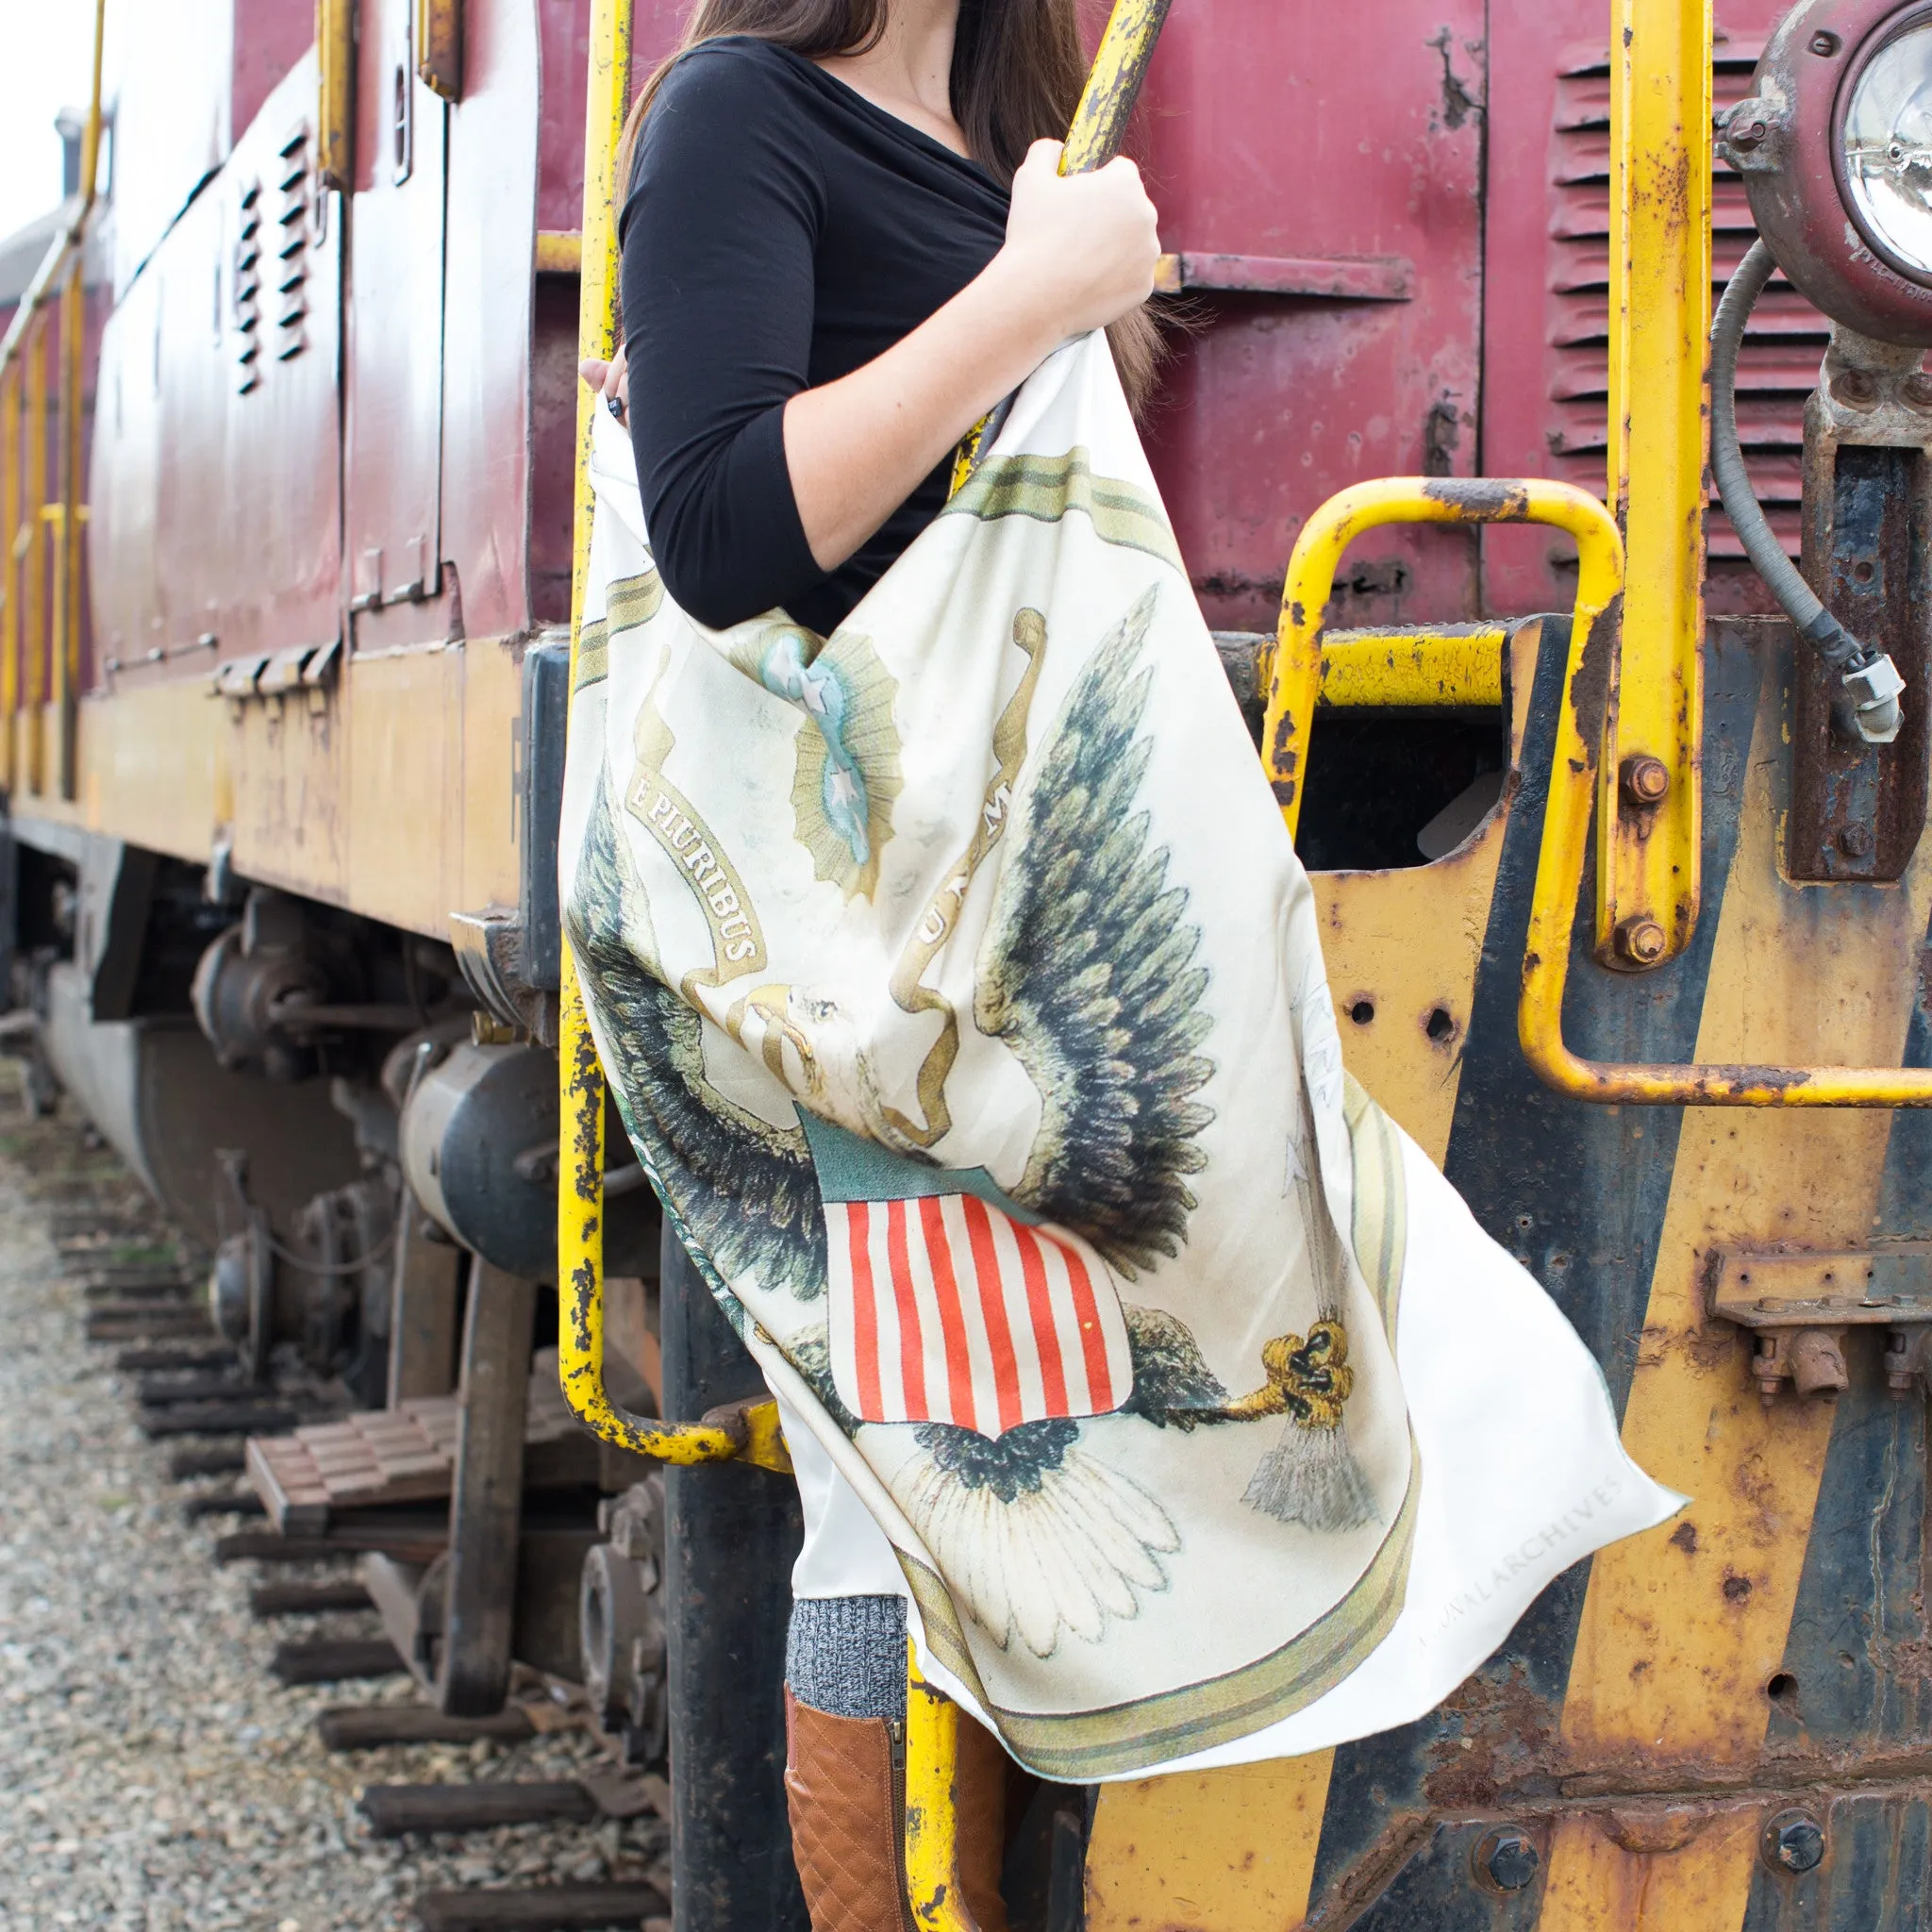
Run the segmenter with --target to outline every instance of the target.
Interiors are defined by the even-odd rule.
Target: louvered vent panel
[[[1553,142],[1550,249],[1550,343],[1547,437],[1555,475],[1602,494],[1607,456],[1609,152],[1607,60],[1600,59],[1567,67],[1558,76]],[[1759,297],[1740,357],[1737,411],[1750,474],[1774,529],[1793,558],[1798,552],[1804,402],[1814,385],[1826,341],[1827,322],[1778,276]],[[1720,162],[1713,192],[1713,302],[1755,237],[1740,180]],[[1715,105],[1724,108],[1746,96],[1759,49],[1735,42],[1719,47],[1714,76]],[[1709,548],[1714,558],[1740,558],[1742,551],[1720,507],[1712,502]]]

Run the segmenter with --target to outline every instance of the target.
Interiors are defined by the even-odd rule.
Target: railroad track
[[[33,1456],[8,1457],[0,1511],[21,1598],[0,1597],[0,1703],[45,1720],[0,1770],[0,1932],[63,1924],[328,1932],[350,1925],[419,1926],[429,1932],[590,1932],[601,1926],[669,1931],[668,1790],[621,1765],[573,1687],[520,1668],[510,1704],[494,1719],[452,1720],[425,1703],[380,1627],[349,1551],[269,1528],[243,1472],[243,1440],[346,1413],[342,1389],[279,1363],[269,1384],[248,1386],[203,1310],[201,1265],[128,1174],[64,1105],[39,1116],[0,1066],[0,1319],[16,1339],[5,1402]],[[166,1616],[210,1654],[206,1669],[187,1668],[178,1643],[150,1644]],[[94,1901],[106,1845],[117,1897]]]

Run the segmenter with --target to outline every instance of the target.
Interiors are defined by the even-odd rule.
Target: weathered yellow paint
[[[336,903],[350,902],[348,854],[356,830],[354,814],[344,808],[346,723],[341,707],[311,713],[306,690],[286,696],[237,705],[203,697],[201,712],[224,728],[232,803],[229,817],[233,863],[242,876]],[[409,843],[418,855],[445,837],[443,827],[462,817],[445,808],[441,820],[410,821]],[[405,820],[372,821],[366,828],[368,846],[377,850],[391,842],[380,827],[404,824]],[[373,797],[361,805],[367,814],[382,809]],[[369,691],[372,708],[382,700]]]
[[[75,825],[201,864],[225,833],[242,874],[445,940],[451,912],[515,902],[519,884],[514,774],[521,691],[516,653],[506,641],[475,641],[465,646],[353,658],[319,707],[308,689],[236,704],[211,695],[205,676],[178,677],[83,699],[76,715],[78,798],[16,797],[16,817]],[[13,721],[23,764],[33,727],[53,731],[58,715],[45,704]]]
[[[453,828],[460,825],[464,777],[460,725],[463,651],[431,647],[351,658],[347,669],[348,701],[343,709],[349,825],[346,879],[347,901],[364,915],[404,925],[414,924],[425,906],[439,908],[435,932],[446,937],[448,912],[458,910],[460,884]],[[237,823],[238,866],[245,828]]]
[[[1550,1868],[1540,1922],[1540,1932],[1737,1932],[1742,1922],[1761,1818],[1757,1807],[1717,1813],[1689,1842],[1670,1852],[1633,1852],[1616,1842],[1614,1819],[1577,1815],[1559,1818],[1552,1832]]]
[[[21,500],[22,413],[21,371],[16,365],[0,371],[0,720],[5,720],[4,766],[0,766],[0,783],[12,790],[16,766],[13,724],[21,690],[21,566],[16,544],[22,525]]]
[[[325,185],[345,194],[353,192],[355,117],[355,0],[316,0],[316,42],[319,74],[316,137],[318,174]]]
[[[916,1645],[908,1642],[908,1702],[905,1734],[905,1791],[904,1855],[907,1901],[916,1932],[977,1932],[958,1884],[957,1788],[959,1725],[968,1721],[955,1703],[926,1683],[918,1667]]]
[[[1321,923],[1323,949],[1348,1069],[1440,1166],[1446,1155],[1476,975],[1502,853],[1505,821],[1499,812],[1453,853],[1433,863],[1393,872],[1315,873],[1311,877]],[[1519,758],[1541,625],[1521,625],[1512,643],[1511,766]],[[1493,650],[1499,695],[1501,645]],[[1365,1021],[1355,1016],[1365,1007],[1373,1010]],[[1324,663],[1334,640],[1324,640]]]
[[[1597,946],[1607,961],[1616,956],[1615,929],[1625,921],[1654,922],[1662,928],[1663,948],[1647,965],[1676,956],[1694,929],[1700,886],[1704,516],[1710,275],[1711,0],[1614,0],[1610,71],[1611,225],[1608,487],[1628,557],[1621,655],[1599,782]],[[1643,754],[1664,760],[1673,781],[1662,805],[1640,818],[1619,812],[1619,769],[1624,758]]]
[[[39,709],[44,701],[48,630],[47,625],[44,510],[47,503],[46,429],[48,402],[45,313],[32,319],[21,340],[25,365],[25,464],[22,522],[15,538],[15,554],[21,560],[24,587],[21,604],[24,662],[20,699],[32,717],[23,748],[25,756],[18,769],[27,790],[38,795],[46,785]]]
[[[1503,701],[1502,665],[1508,636],[1507,626],[1495,625],[1405,631],[1330,631],[1321,638],[1317,705],[1322,708],[1492,708]]]
[[[1769,1708],[1764,1687],[1783,1658],[1831,1432],[1832,1407],[1786,1396],[1766,1410],[1748,1375],[1749,1337],[1706,1315],[1704,1274],[1712,1249],[1801,1241],[1809,1247],[1858,1247],[1872,1235],[1890,1123],[1878,1113],[1690,1108],[1685,1116],[1623,1434],[1628,1452],[1655,1477],[1692,1498],[1678,1522],[1609,1546],[1593,1560],[1561,1724],[1578,1771],[1639,1766],[1648,1777],[1750,1760],[1761,1748]],[[1741,808],[1740,834],[1714,944],[1697,1051],[1713,1058],[1768,1046],[1800,1058],[1847,1051],[1881,1063],[1901,1056],[1916,991],[1919,955],[1932,901],[1932,853],[1922,852],[1901,887],[1792,888],[1779,877],[1774,848],[1784,700],[1776,665],[1768,666]],[[1745,1840],[1714,1831],[1675,1852],[1638,1854],[1656,1886],[1719,1900],[1716,1916],[1619,1920],[1600,1918],[1598,1868],[1610,1854],[1573,1829],[1556,1844],[1541,1932],[1634,1924],[1737,1925],[1743,1911],[1750,1856]]]
[[[16,798],[14,815],[79,824],[195,863],[207,863],[216,831],[230,821],[233,810],[229,719],[226,705],[209,697],[206,682],[197,678],[151,685],[120,696],[86,698],[77,709],[77,746],[82,781],[75,803]]]
[[[582,234],[575,230],[541,230],[536,237],[535,267],[538,274],[573,275],[579,273],[582,256]]]
[[[1172,0],[1115,0],[1070,125],[1060,166],[1061,174],[1082,173],[1106,163],[1118,150]]]
[[[1324,1751],[1305,1757],[1103,1786],[1086,1861],[1088,1932],[1287,1932],[1306,1916],[1334,1754]]]
[[[453,102],[460,99],[463,60],[463,0],[416,0],[414,43],[417,75],[435,94]]]

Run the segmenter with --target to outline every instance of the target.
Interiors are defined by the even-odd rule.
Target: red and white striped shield
[[[1002,1194],[983,1170],[953,1171],[922,1166],[813,1121],[808,1133],[824,1199],[829,1297],[829,1344],[834,1382],[842,1402],[859,1420],[875,1423],[943,1422],[993,1437],[1024,1422],[1105,1413],[1122,1406],[1132,1389],[1128,1338],[1112,1271],[1090,1244],[1065,1228],[1041,1223]]]

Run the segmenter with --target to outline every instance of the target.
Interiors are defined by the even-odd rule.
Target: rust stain
[[[1621,631],[1623,602],[1621,594],[1613,598],[1594,619],[1569,691],[1574,721],[1591,764],[1594,764],[1607,703],[1610,676]]]

